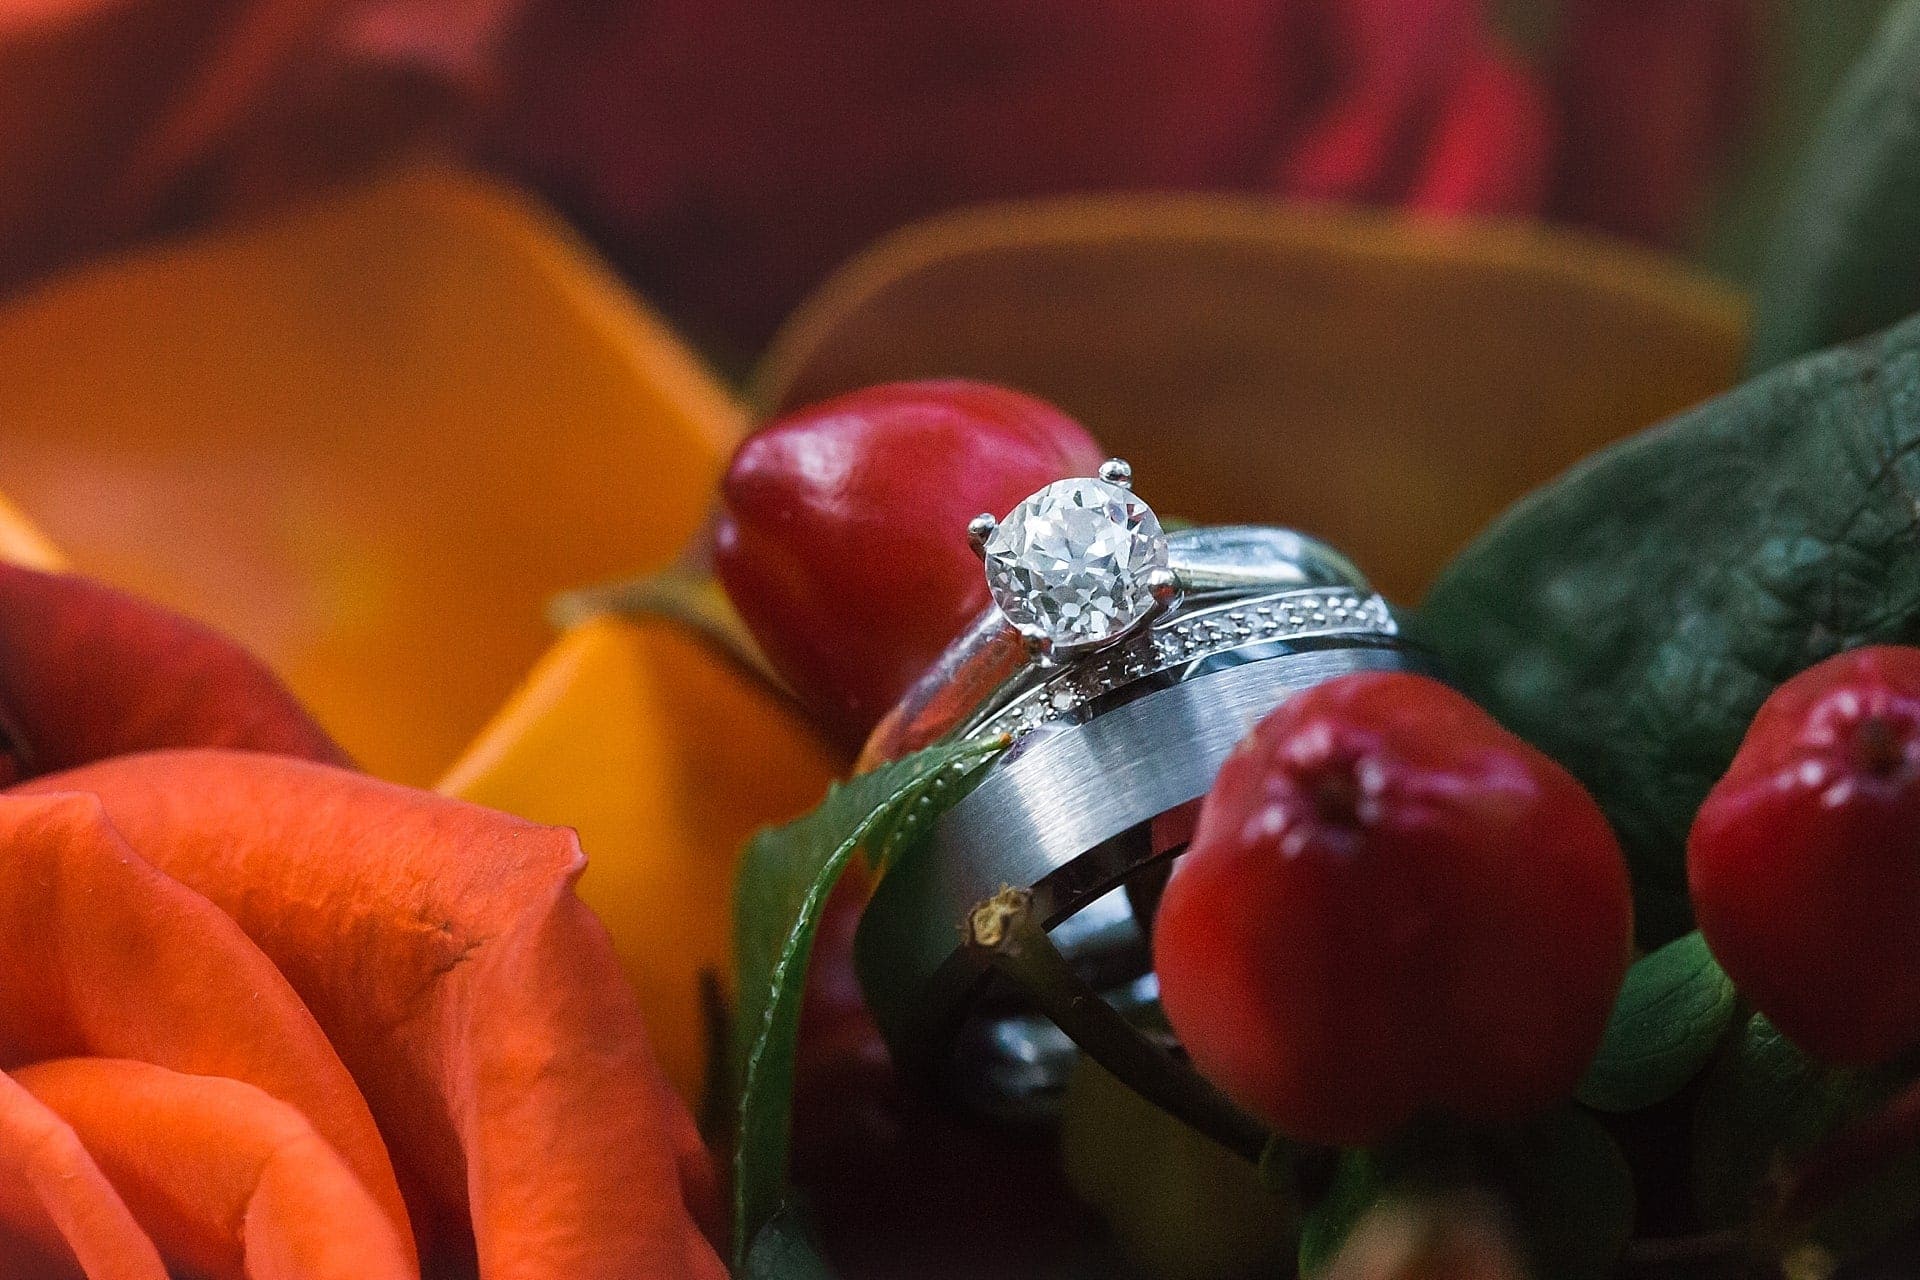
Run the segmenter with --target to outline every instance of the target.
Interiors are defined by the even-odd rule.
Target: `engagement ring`
[[[931,840],[887,871],[862,918],[856,954],[869,1001],[897,1061],[934,1075],[977,1110],[1013,1118],[1043,1117],[1054,1108],[1075,1050],[1058,1028],[1020,1005],[963,943],[963,926],[974,906],[1006,887],[1043,890],[1049,931],[1075,967],[1118,1008],[1150,1028],[1158,1024],[1157,995],[1145,945],[1157,865],[1178,850],[1154,848],[1152,821],[1204,795],[1225,757],[1253,725],[1293,693],[1343,674],[1366,670],[1430,670],[1430,664],[1404,641],[1388,607],[1344,557],[1311,538],[1284,529],[1238,526],[1167,530],[1132,489],[1130,468],[1115,458],[1096,476],[1051,483],[1001,518],[982,514],[965,531],[982,559],[993,602],[876,729],[865,758],[894,758],[940,740],[1006,737],[1011,745],[935,827]]]

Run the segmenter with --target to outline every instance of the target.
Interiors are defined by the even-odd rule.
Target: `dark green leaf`
[[[1704,1220],[1713,1227],[1737,1226],[1750,1220],[1759,1207],[1759,1198],[1778,1160],[1805,1149],[1843,1118],[1848,1108],[1846,1080],[1816,1063],[1781,1036],[1763,1016],[1754,1015],[1726,1056],[1710,1072],[1696,1112],[1694,1189]]]
[[[1309,1147],[1282,1136],[1275,1135],[1268,1140],[1261,1153],[1257,1166],[1257,1175],[1262,1185],[1273,1194],[1285,1197],[1291,1203],[1298,1204],[1302,1167],[1310,1162],[1320,1162],[1324,1168],[1334,1153],[1329,1148]]]
[[[1920,309],[1920,95],[1920,0],[1907,0],[1887,12],[1874,42],[1848,75],[1799,171],[1780,226],[1771,243],[1759,298],[1750,367],[1758,371],[1825,346],[1871,333]]]
[[[1715,202],[1704,246],[1709,267],[1739,284],[1751,286],[1762,271],[1787,195],[1793,188],[1802,161],[1838,88],[1869,45],[1884,16],[1889,0],[1771,0],[1766,6],[1765,38],[1766,90],[1733,180]]]
[[[1333,1259],[1352,1230],[1366,1213],[1382,1201],[1388,1193],[1390,1181],[1380,1161],[1371,1152],[1355,1150],[1342,1153],[1333,1182],[1327,1193],[1303,1218],[1298,1259],[1299,1272],[1304,1276],[1311,1276],[1324,1269]]]
[[[1536,1274],[1560,1280],[1603,1280],[1613,1274],[1632,1230],[1635,1192],[1631,1169],[1610,1135],[1588,1113],[1568,1107],[1517,1125],[1473,1130],[1447,1125],[1409,1134],[1373,1152],[1344,1152],[1331,1189],[1304,1219],[1300,1250],[1300,1272],[1308,1276],[1327,1266],[1358,1222],[1375,1207],[1390,1200],[1442,1196],[1462,1186],[1476,1186],[1493,1194],[1511,1210]]]
[[[1833,1070],[1815,1062],[1785,1039],[1763,1016],[1755,1015],[1708,1077],[1695,1116],[1694,1191],[1704,1222],[1715,1227],[1737,1226],[1750,1220],[1772,1192],[1775,1176],[1836,1129],[1881,1104],[1895,1088],[1899,1075]],[[1844,1197],[1813,1227],[1817,1238],[1846,1256],[1879,1243],[1895,1230],[1911,1222],[1920,1199],[1920,1160],[1907,1158]]]
[[[1495,1162],[1499,1186],[1514,1207],[1534,1266],[1532,1274],[1563,1280],[1603,1280],[1614,1275],[1633,1228],[1636,1192],[1631,1170],[1614,1140],[1591,1115],[1569,1106],[1511,1130]]]
[[[1604,1112],[1628,1112],[1654,1105],[1677,1092],[1704,1068],[1728,1030],[1738,1005],[1734,985],[1714,959],[1701,935],[1694,931],[1640,959],[1628,973],[1599,1050],[1577,1094],[1581,1103]]]
[[[1908,1149],[1840,1199],[1813,1226],[1813,1236],[1835,1254],[1853,1260],[1913,1228],[1920,1210],[1920,1153]],[[1873,1105],[1885,1099],[1883,1090],[1871,1089]],[[1870,1104],[1855,1104],[1856,1114]]]
[[[759,1230],[738,1273],[740,1280],[833,1280],[832,1274],[807,1237],[791,1211],[781,1211]]]
[[[1780,681],[1837,651],[1865,643],[1920,641],[1920,321],[1910,321],[1875,339],[1796,361],[1591,459],[1507,512],[1448,569],[1415,620],[1417,634],[1440,653],[1464,689],[1511,727],[1569,767],[1597,795],[1621,839],[1634,873],[1641,936],[1652,944],[1671,940],[1692,927],[1685,893],[1684,842],[1697,806],[1727,766],[1755,710]]]
[[[735,1263],[741,1265],[751,1242],[782,1207],[788,1151],[795,1047],[805,973],[822,906],[855,850],[864,848],[876,865],[884,865],[905,846],[925,834],[936,814],[964,792],[965,784],[1002,745],[974,743],[932,748],[834,787],[817,810],[787,826],[760,832],[746,850],[736,905],[736,948],[739,970],[739,1015],[736,1026],[736,1077],[740,1090],[733,1186]]]

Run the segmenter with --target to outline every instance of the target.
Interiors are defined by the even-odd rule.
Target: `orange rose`
[[[0,691],[18,783],[0,797],[0,1256],[0,1271],[161,1280],[163,1265],[208,1276],[378,1278],[471,1273],[493,1277],[722,1277],[724,1270],[701,1228],[718,1229],[715,1176],[689,1116],[660,1074],[605,931],[571,892],[584,860],[571,833],[359,775],[265,671],[208,631],[83,580],[0,565]]]

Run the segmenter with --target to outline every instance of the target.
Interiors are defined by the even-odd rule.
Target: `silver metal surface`
[[[1397,666],[1393,649],[1339,648],[1243,663],[1155,692],[1081,725],[1032,735],[938,825],[934,843],[946,918],[958,921],[971,906],[1004,884],[1035,885],[1112,837],[1205,793],[1225,756],[1263,716],[1292,693],[1354,670]]]
[[[931,744],[990,705],[1002,705],[1060,668],[1041,647],[1012,627],[998,608],[989,604],[908,691],[875,730],[861,756],[864,764],[897,758]],[[1223,600],[1307,588],[1334,588],[1370,597],[1371,588],[1355,566],[1328,545],[1288,529],[1242,525],[1184,529],[1168,535],[1168,556],[1176,593],[1167,597],[1168,610],[1148,621],[1157,626]],[[1097,660],[1097,654],[1073,659],[1077,663]]]
[[[1084,709],[1144,680],[1274,642],[1333,636],[1377,637],[1398,635],[1398,627],[1384,599],[1342,587],[1299,588],[1265,595],[1230,597],[1207,606],[1182,610],[1110,651],[1052,671],[1034,671],[1006,682],[952,733],[968,737],[1008,736],[1017,739],[1055,722],[1079,717]]]
[[[1156,857],[1148,836],[1151,819],[1204,795],[1228,752],[1256,722],[1294,692],[1353,670],[1419,668],[1421,661],[1399,643],[1393,616],[1352,563],[1324,544],[1287,529],[1224,525],[1175,531],[1155,597],[1161,607],[1092,652],[1062,654],[1015,628],[996,606],[987,608],[878,726],[862,756],[866,764],[898,757],[944,737],[1007,735],[1014,744],[936,827],[931,845],[889,870],[862,919],[856,952],[868,998],[897,1058],[942,1076],[974,1109],[1017,1119],[1041,1116],[1054,1106],[1076,1052],[1060,1030],[1002,990],[961,946],[962,924],[973,906],[1006,885],[1044,889],[1056,942],[1084,979],[1138,1025],[1165,1036],[1143,930],[1123,883]],[[968,530],[978,551],[996,523],[984,514]],[[1117,459],[1100,473],[1109,484],[1131,478]]]
[[[1372,590],[1354,563],[1325,543],[1292,530],[1253,524],[1188,528],[1169,535],[1169,562],[1189,594],[1269,591],[1291,586],[1345,586],[1364,593]]]
[[[872,1009],[897,1058],[934,1074],[946,1075],[952,1044],[976,998],[986,993],[983,968],[961,945],[961,926],[970,908],[1005,885],[1046,888],[1054,908],[1051,929],[1105,895],[1154,858],[1144,832],[1154,817],[1204,795],[1228,753],[1256,722],[1294,693],[1348,672],[1425,668],[1425,661],[1389,636],[1347,636],[1253,646],[1218,655],[1126,689],[1112,704],[1087,708],[1087,718],[1043,727],[1019,741],[939,823],[931,844],[893,866],[878,887],[860,925],[855,954]],[[977,1084],[982,1063],[974,1062],[969,1077]]]

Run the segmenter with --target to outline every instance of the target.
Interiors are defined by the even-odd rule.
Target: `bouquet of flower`
[[[20,0],[0,15],[0,855],[0,1278],[310,1280],[1141,1276],[1146,1280],[1877,1276],[1920,1268],[1920,142],[1920,0],[1760,9],[1741,0],[963,0],[710,0],[607,7],[570,0]]]

